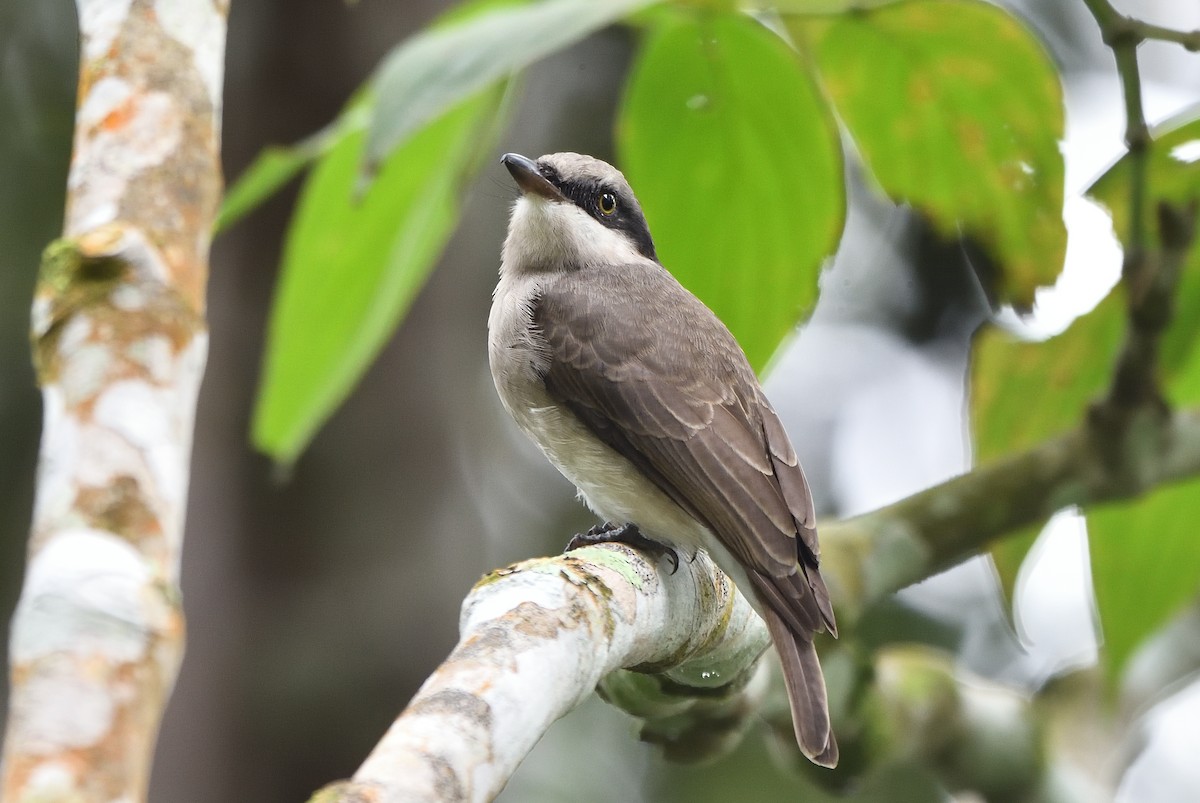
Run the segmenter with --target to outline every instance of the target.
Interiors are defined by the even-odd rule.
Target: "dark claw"
[[[616,540],[608,536],[619,527],[611,522],[593,525],[586,533],[577,533],[572,536],[563,552],[569,552],[584,547]]]
[[[609,522],[593,526],[587,533],[575,534],[569,541],[564,551],[568,552],[586,546],[612,542],[620,542],[658,557],[666,556],[670,562],[672,575],[677,572],[679,565],[678,553],[671,547],[642,535],[636,524],[630,523],[620,526]]]

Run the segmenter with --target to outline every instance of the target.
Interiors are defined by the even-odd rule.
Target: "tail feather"
[[[815,648],[810,638],[793,632],[784,620],[765,604],[762,613],[781,659],[797,742],[804,754],[816,764],[831,768],[837,765],[839,755],[836,740],[831,729],[825,684]]]

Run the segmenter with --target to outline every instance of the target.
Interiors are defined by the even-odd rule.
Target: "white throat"
[[[624,233],[608,228],[569,201],[559,202],[546,200],[539,197],[521,196],[513,206],[507,237],[503,246],[501,272],[508,274],[574,269],[601,264],[619,264],[644,260],[633,243]]]

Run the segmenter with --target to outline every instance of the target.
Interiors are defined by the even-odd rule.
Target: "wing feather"
[[[762,598],[797,632],[810,633],[824,625],[834,631],[833,615],[818,569],[819,556],[811,495],[791,443],[734,338],[712,313],[659,266],[645,263],[565,273],[548,283],[532,309],[549,358],[543,378],[548,392],[575,413],[598,438],[629,460],[678,505],[707,526],[748,571]]]

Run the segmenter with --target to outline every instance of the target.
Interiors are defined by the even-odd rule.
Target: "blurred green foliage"
[[[793,2],[781,6],[781,25],[769,26],[726,3],[634,0],[608,4],[555,0],[538,3],[471,3],[395,49],[378,70],[358,119],[340,121],[294,149],[271,149],[231,188],[223,225],[246,213],[311,160],[341,158],[341,140],[365,125],[367,133],[358,188],[370,187],[379,162],[400,163],[396,153],[434,125],[430,117],[538,59],[624,16],[645,28],[617,127],[621,159],[644,205],[664,264],[723,318],[760,371],[814,301],[820,265],[835,251],[844,221],[843,146],[833,119],[841,120],[886,193],[922,208],[944,233],[970,232],[986,245],[998,269],[991,291],[1000,299],[1027,305],[1036,286],[1052,281],[1060,266],[1065,234],[1062,223],[1061,96],[1057,74],[1036,39],[1012,16],[976,0],[910,0],[895,3]],[[362,269],[353,259],[322,260],[319,282],[297,282],[290,275],[307,264],[304,249],[290,246],[275,307],[255,428],[255,444],[278,460],[292,461],[354,385],[423,283],[419,280],[390,285],[391,272]],[[331,290],[342,287],[361,297],[398,292],[371,326],[352,325],[344,318],[366,307],[332,301]],[[347,203],[336,220],[353,227],[355,215],[390,217],[394,231],[410,230],[421,205],[394,203],[388,212]],[[454,175],[491,151],[490,139],[476,138],[441,166]],[[423,278],[440,254],[437,245],[419,249],[405,275]],[[311,239],[298,229],[333,217],[297,214],[288,242],[303,244]],[[361,254],[387,252],[387,242],[363,244]],[[342,331],[314,342],[315,332]]]
[[[1054,282],[1064,255],[1061,89],[1056,68],[1035,36],[1016,17],[980,0],[900,0],[894,3],[793,0],[776,5],[777,16],[747,15],[730,2],[628,0],[607,4],[552,0],[542,3],[473,3],[392,51],[352,111],[304,144],[268,152],[231,190],[222,221],[230,224],[315,159],[288,237],[255,422],[254,442],[279,461],[292,462],[357,381],[412,302],[457,221],[461,188],[492,151],[504,82],[533,61],[617,20],[635,23],[642,31],[617,130],[621,161],[645,207],[664,264],[726,321],[760,370],[813,303],[820,266],[836,249],[844,219],[843,146],[850,141],[885,195],[918,208],[944,237],[971,236],[997,268],[989,277],[992,299],[1028,308],[1038,287]],[[976,451],[985,460],[1012,453],[1080,422],[1089,402],[1104,392],[1125,328],[1125,301],[1118,291],[1055,338],[1035,344],[989,328],[977,340],[971,383]],[[1192,483],[1091,514],[1093,574],[1111,669],[1118,672],[1131,650],[1197,590],[1189,522],[1200,503],[1200,486]],[[1200,358],[1195,336],[1200,317],[1200,257],[1191,253],[1183,274],[1176,321],[1162,345],[1166,386],[1175,404],[1200,402]],[[1200,124],[1181,119],[1154,133],[1148,197],[1180,203],[1196,196]],[[1122,160],[1092,190],[1127,230],[1128,167]],[[993,552],[1009,589],[1035,534],[1009,538]]]
[[[1029,446],[1081,422],[1089,403],[1100,398],[1107,387],[1124,334],[1126,318],[1126,296],[1119,286],[1092,311],[1046,342],[1024,342],[994,329],[984,333],[977,344],[972,374],[974,440],[980,459],[993,459]],[[1195,522],[1200,515],[1200,482],[1188,482],[1130,502],[1104,506],[1087,513],[1092,576],[1110,681],[1116,681],[1136,646],[1157,630],[1200,592],[1200,573],[1196,569],[1197,540]],[[1173,322],[1161,341],[1161,377],[1170,402],[1176,405],[1200,404],[1200,349],[1196,348],[1200,319],[1200,249],[1193,244],[1180,275]],[[1155,132],[1148,160],[1149,198],[1181,205],[1200,202],[1200,163],[1186,148],[1200,140],[1200,123],[1193,112],[1164,124]],[[1129,156],[1114,164],[1089,191],[1110,210],[1117,232],[1129,230]],[[1038,533],[1035,529],[997,544],[992,552],[1005,587],[1011,592],[1019,569]],[[1146,210],[1146,231],[1157,232],[1152,206]]]
[[[836,247],[845,218],[842,161],[837,129],[815,83],[802,63],[780,38],[743,14],[731,12],[707,15],[661,15],[645,36],[632,72],[618,128],[622,166],[643,205],[663,263],[691,291],[706,301],[737,337],[754,366],[761,370],[784,338],[815,300],[819,268]]]
[[[869,13],[844,14],[830,21],[792,23],[797,36],[809,40],[828,94],[871,172],[887,195],[921,209],[946,238],[966,233],[984,245],[1002,268],[996,284],[988,289],[1000,300],[1031,308],[1036,287],[1052,283],[1064,260],[1066,237],[1062,216],[1064,168],[1058,144],[1065,123],[1059,74],[1042,46],[1023,24],[1000,8],[971,0],[928,0],[893,4]]]
[[[253,425],[254,443],[286,465],[294,461],[330,411],[346,397],[411,304],[457,223],[462,189],[481,152],[480,142],[494,143],[503,88],[493,88],[456,106],[391,154],[374,180],[363,190],[359,180],[366,134],[346,125],[347,134],[328,150],[305,185],[284,248],[282,276],[275,300],[262,383]]]

